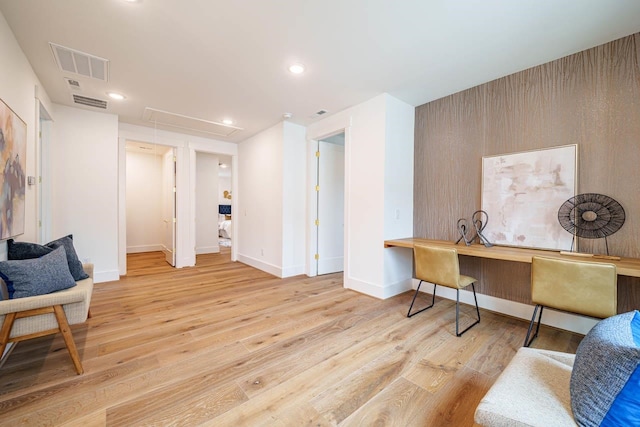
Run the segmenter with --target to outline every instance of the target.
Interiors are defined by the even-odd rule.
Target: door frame
[[[153,137],[149,138],[142,135],[133,137],[118,136],[118,167],[119,169],[118,190],[118,255],[119,275],[123,276],[127,274],[127,249],[126,196],[126,141],[138,141],[157,145],[170,147],[174,150],[176,158],[176,195],[175,214],[178,222],[180,221],[178,205],[180,202],[180,183],[181,179],[179,171],[182,160],[182,151],[179,149],[182,144],[168,139]],[[180,240],[182,237],[176,222],[174,237],[175,243],[174,259],[176,263],[176,267],[178,267]]]
[[[349,250],[350,232],[349,228],[350,220],[349,173],[351,138],[351,128],[350,124],[341,126],[336,124],[335,127],[331,127],[320,131],[316,133],[307,133],[307,214],[306,251],[305,274],[311,277],[318,276],[318,271],[315,256],[318,243],[315,222],[318,210],[316,186],[318,172],[318,168],[315,154],[318,146],[318,141],[344,132],[345,136],[344,194],[344,274],[347,275],[349,270]]]
[[[238,201],[238,163],[237,154],[227,153],[214,149],[210,149],[201,145],[190,146],[189,151],[190,172],[189,177],[190,183],[189,187],[190,207],[191,213],[190,220],[190,236],[193,243],[193,265],[197,264],[195,259],[196,253],[195,245],[196,239],[196,190],[195,186],[196,180],[196,159],[197,153],[201,153],[217,155],[223,155],[231,158],[231,192],[233,196],[231,200],[232,217],[231,254],[231,261],[237,261],[238,247],[238,242],[239,218],[237,207]],[[215,218],[217,218],[217,212],[215,212]]]
[[[47,242],[51,240],[51,200],[50,165],[51,135],[53,120],[43,103],[36,96],[36,136],[37,140],[36,149],[37,172],[36,193],[36,222],[35,226],[36,232],[36,238],[39,243]]]
[[[316,164],[318,170],[316,182],[320,189],[316,193],[317,207],[316,224],[317,249],[316,252],[320,257],[316,260],[317,270],[317,275],[341,272],[344,270],[344,175],[345,168],[344,163],[344,144],[339,144],[329,141],[331,137],[318,139],[317,146]],[[342,239],[339,244],[342,246],[342,255],[339,269],[337,263],[328,261],[331,255],[337,255],[334,253],[329,253],[330,249],[323,242],[331,240],[333,233],[339,232],[334,228],[328,228],[327,224],[331,222],[328,218],[337,213],[328,213],[324,205],[333,207],[329,210],[334,211],[336,205],[339,206],[341,204],[343,208],[339,214],[342,224],[340,228],[341,230]],[[322,173],[328,169],[337,171],[341,168],[342,180],[338,186],[328,189],[325,184],[332,180],[329,173]],[[333,156],[328,153],[339,151],[342,153],[342,161],[337,163],[327,160]],[[333,191],[338,191],[338,187],[342,187],[342,193],[339,201]],[[345,134],[341,131],[338,135],[343,135],[343,139]],[[335,245],[339,239],[334,239]],[[326,252],[321,251],[322,246]],[[322,211],[325,216],[320,216]],[[323,267],[322,272],[320,267],[322,264]],[[334,266],[329,268],[330,265]]]

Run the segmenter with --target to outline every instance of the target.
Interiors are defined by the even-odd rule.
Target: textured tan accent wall
[[[640,33],[502,78],[421,106],[416,109],[414,201],[414,237],[457,240],[456,220],[461,217],[468,217],[481,206],[481,157],[578,143],[578,193],[595,192],[613,197],[625,208],[627,218],[624,227],[608,239],[610,254],[640,258]],[[480,278],[479,292],[524,303],[530,303],[530,266],[518,263],[462,258],[462,272]],[[640,279],[621,278],[619,284],[619,312],[640,307]],[[581,239],[581,252],[605,253],[604,241]]]

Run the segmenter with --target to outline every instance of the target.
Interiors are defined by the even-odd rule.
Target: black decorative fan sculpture
[[[562,204],[558,212],[558,219],[563,228],[575,236],[589,239],[604,238],[607,251],[607,256],[609,252],[606,237],[614,233],[620,229],[625,221],[625,212],[622,206],[615,200],[605,195],[594,193],[585,193],[574,196]]]

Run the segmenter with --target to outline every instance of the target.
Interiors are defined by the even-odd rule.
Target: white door
[[[344,145],[319,140],[318,145],[318,193],[317,252],[317,275],[344,271]]]
[[[170,265],[175,266],[175,247],[176,213],[176,171],[175,148],[163,155],[163,166],[162,170],[163,180],[163,220],[165,228],[163,243],[163,250],[166,260]]]

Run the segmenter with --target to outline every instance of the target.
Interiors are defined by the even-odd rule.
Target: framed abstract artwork
[[[27,129],[26,124],[4,101],[0,100],[0,145],[1,165],[2,169],[0,175],[0,239],[6,239],[24,233],[25,223],[26,153],[26,139]]]
[[[483,234],[492,243],[501,245],[560,250],[571,250],[573,236],[565,231],[558,219],[558,209],[568,199],[575,196],[577,189],[577,144],[502,155],[482,157],[482,208],[488,215],[488,221]]]

